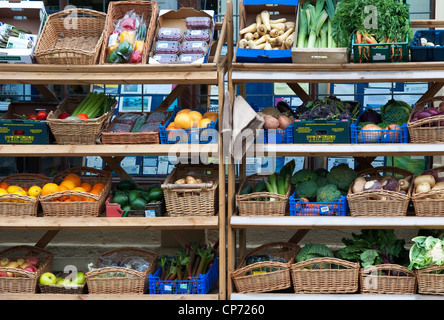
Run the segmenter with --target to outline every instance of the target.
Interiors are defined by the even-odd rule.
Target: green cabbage
[[[334,257],[333,253],[326,245],[322,244],[312,243],[308,243],[302,248],[296,257],[296,261],[299,262],[305,261],[310,259],[324,257]]]

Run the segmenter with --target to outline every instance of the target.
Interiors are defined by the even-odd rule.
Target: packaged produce
[[[31,49],[35,44],[37,36],[33,35],[31,31],[27,30],[5,23],[0,22],[0,48],[7,49]]]
[[[161,64],[167,64],[176,63],[178,60],[178,55],[176,54],[156,54],[151,58]]]
[[[203,58],[204,55],[200,54],[180,54],[179,57],[179,62],[182,63],[186,64],[191,63],[199,59]]]
[[[168,118],[168,114],[161,112],[154,112],[156,113],[151,113],[146,120],[145,123],[151,123],[164,124]]]
[[[163,27],[165,28],[160,28],[157,35],[157,40],[164,41],[182,41],[183,37],[183,33],[181,29],[179,28],[167,28]]]
[[[200,54],[204,55],[206,54],[208,50],[208,46],[207,42],[203,41],[186,41],[182,43],[182,53],[189,54]]]
[[[140,114],[130,113],[122,113],[116,118],[116,122],[121,123],[134,124],[140,116]]]
[[[159,123],[146,123],[142,125],[138,132],[158,132],[159,130]]]
[[[187,17],[185,20],[186,25],[187,29],[210,29],[211,27],[211,19],[208,17]]]
[[[138,15],[132,10],[127,12],[124,17],[116,22],[114,31],[111,34],[108,41],[107,50],[108,52],[107,63],[138,63],[142,61],[142,54],[147,33],[147,28],[146,23],[142,17]]]
[[[206,41],[206,42],[210,41],[210,40],[212,33],[210,29],[200,29],[192,30],[194,29],[189,29],[185,32],[185,36],[184,37],[186,41]]]
[[[116,122],[113,124],[112,124],[108,130],[110,132],[118,132],[116,133],[123,132],[131,132],[133,125],[132,124]]]
[[[157,41],[155,45],[154,52],[156,54],[177,54],[180,52],[181,48],[180,42],[176,41]]]

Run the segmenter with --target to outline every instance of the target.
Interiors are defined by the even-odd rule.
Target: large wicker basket
[[[104,32],[104,38],[103,45],[101,50],[99,64],[107,64],[107,48],[109,40],[109,37],[114,30],[116,21],[124,17],[126,13],[132,10],[139,15],[143,15],[143,19],[145,20],[147,28],[147,33],[142,54],[142,60],[139,64],[147,64],[149,55],[154,38],[156,28],[158,12],[158,3],[155,1],[114,1],[109,3]]]
[[[414,207],[416,216],[431,217],[440,217],[444,216],[444,190],[431,190],[427,192],[421,193],[417,193],[413,186],[412,195],[412,200]],[[437,167],[432,169],[440,175],[440,173],[444,172],[444,166],[442,167]]]
[[[58,118],[60,114],[66,112],[71,114],[84,98],[74,98],[72,97],[64,99],[56,110],[50,112],[46,120],[55,138],[57,144],[67,145],[90,144],[100,143],[99,139],[99,135],[103,128],[106,127],[111,120],[117,102],[112,106],[110,111],[105,113],[99,117],[80,121],[68,121]]]
[[[395,191],[381,190],[375,190],[352,193],[353,183],[350,186],[347,197],[351,216],[368,216],[373,217],[390,216],[406,216],[410,201],[412,188],[412,184],[410,184],[409,190],[405,193]],[[401,178],[410,179],[411,183],[413,180],[413,173],[406,170],[394,167],[383,166],[364,170],[358,173],[359,177],[364,177],[368,181],[373,179],[380,180],[387,176],[392,176],[396,178]]]
[[[414,294],[416,289],[416,276],[414,272],[409,270],[405,267],[395,264],[382,264],[365,268],[361,268],[360,273],[360,289],[361,293],[374,294]]]
[[[0,216],[5,217],[37,216],[39,205],[39,197],[32,197],[27,195],[11,194],[0,195]],[[4,182],[11,186],[15,185],[24,188],[29,188],[33,186],[43,187],[44,184],[50,182],[52,178],[36,174],[21,173],[4,177],[0,182]]]
[[[95,194],[88,192],[84,192],[71,190],[63,191],[39,197],[42,207],[44,216],[56,216],[67,217],[80,216],[84,217],[99,216],[105,206],[105,200],[111,189],[112,172],[88,167],[75,167],[65,170],[54,177],[53,182],[57,184],[61,183],[67,175],[72,173],[76,174],[81,178],[82,182],[86,182],[92,185],[98,183],[103,183],[104,186],[99,194]],[[74,197],[78,197],[82,200],[65,202],[66,201],[58,201],[66,198],[64,197]]]
[[[239,293],[253,293],[268,292],[287,289],[291,287],[291,281],[290,266],[294,261],[294,257],[300,252],[300,246],[296,244],[287,242],[276,242],[263,245],[251,251],[243,257],[237,269],[230,275]],[[247,258],[257,255],[266,255],[284,259],[288,262],[267,261],[257,262],[247,265]]]
[[[18,246],[12,247],[0,252],[0,260],[3,258],[7,258],[11,261],[21,258],[25,259],[32,256],[38,259],[40,266],[35,273],[30,272],[17,268],[3,267],[0,265],[0,284],[0,293],[35,293],[37,290],[37,284],[41,275],[46,272],[51,272],[52,268],[53,257],[52,253],[44,249],[32,246]],[[6,272],[12,274],[14,277],[4,277],[2,274]]]
[[[89,294],[144,294],[148,289],[148,275],[153,273],[156,269],[156,265],[158,258],[157,254],[148,250],[129,247],[131,248],[122,248],[109,251],[101,255],[93,266],[97,270],[90,271],[85,274]],[[150,264],[143,272],[123,267],[101,267],[100,262],[104,260],[117,261],[121,262],[126,258],[140,257]]]
[[[444,101],[444,96],[438,96],[419,103],[415,104],[413,111],[407,124],[407,127],[409,131],[410,139],[411,143],[431,144],[436,143],[444,143],[444,126],[440,123],[444,123],[444,115],[435,116],[426,118],[412,122],[412,118],[416,111],[421,111],[426,110],[427,106],[436,107],[440,103]]]
[[[93,10],[76,8],[66,10],[50,15],[45,23],[34,52],[34,56],[39,64],[78,65],[92,65],[96,64],[99,56],[103,41],[103,33],[107,14]]]
[[[288,198],[289,199],[291,192],[291,185],[290,183],[286,194],[282,195],[268,192],[256,192],[242,195],[240,194],[244,186],[248,184],[255,185],[261,181],[265,180],[268,176],[253,174],[243,179],[239,186],[239,189],[236,197],[238,208],[238,214],[241,216],[282,216],[286,214],[289,204]],[[275,199],[275,201],[268,201],[271,199]]]
[[[433,265],[423,269],[416,270],[416,274],[418,285],[418,293],[425,294],[444,295],[444,272],[443,274],[444,265],[442,266]]]
[[[360,264],[336,258],[323,257],[321,258],[316,258],[292,264],[291,267],[291,272],[294,290],[298,294],[335,294],[354,293],[358,291],[359,285],[359,274]]]
[[[210,216],[215,215],[218,204],[218,167],[214,165],[182,165],[178,164],[160,187],[163,189],[166,206],[167,216]],[[184,179],[188,176],[192,176],[196,179],[201,179],[203,183],[195,184],[174,184],[179,179]]]

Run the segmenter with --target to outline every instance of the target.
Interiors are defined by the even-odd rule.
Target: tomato
[[[46,111],[42,110],[38,112],[37,115],[37,119],[40,120],[46,120],[46,119],[48,115],[48,113]]]
[[[61,113],[58,118],[60,119],[64,119],[70,116],[70,114],[65,112],[63,113]]]
[[[81,113],[81,115],[80,113],[77,117],[80,119],[89,119],[88,115],[86,114]]]
[[[38,120],[36,116],[34,115],[28,115],[27,121],[28,120]]]

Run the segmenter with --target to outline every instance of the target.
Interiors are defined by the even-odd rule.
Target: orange
[[[66,191],[70,190],[72,189],[70,189],[65,185],[59,185],[59,189],[58,192]],[[68,196],[63,196],[62,198],[61,196],[61,201],[66,201],[64,200],[71,198]]]
[[[76,188],[76,182],[72,180],[68,179],[69,180],[65,180],[60,183],[60,186],[64,186],[68,188],[70,190],[74,190],[72,189]]]
[[[178,113],[177,111],[177,115],[183,113],[188,113],[192,111],[189,109],[184,109],[180,110]]]
[[[2,189],[6,189],[5,190],[9,187],[8,183],[4,182],[1,182],[0,184],[0,188]]]
[[[68,174],[64,179],[65,180],[71,180],[75,182],[76,187],[79,187],[81,184],[81,179],[77,174],[71,173],[72,174]]]
[[[199,121],[199,128],[206,128],[211,122],[211,120],[209,119],[205,119],[205,118]]]
[[[199,127],[199,121],[203,118],[201,113],[197,111],[191,111],[191,112],[187,114],[191,117],[192,121],[192,127],[194,128]]]
[[[178,128],[173,125],[170,125],[165,129],[168,130],[175,130]]]
[[[181,129],[188,129],[192,128],[193,120],[187,113],[181,113],[176,116],[174,120],[175,126],[176,128]]]
[[[88,198],[87,197],[75,196],[71,196],[71,201],[88,201]],[[81,187],[77,187],[72,190],[74,191],[87,192]]]
[[[55,193],[59,191],[59,186],[57,184],[53,183],[48,183],[44,185],[42,189],[42,193],[40,193],[44,196],[49,195]]]
[[[81,183],[80,187],[82,187],[86,192],[90,192],[92,188],[92,185],[89,183],[83,182],[85,183]]]
[[[204,113],[203,118],[208,118],[210,116],[216,116],[216,118],[218,117],[218,113],[210,111],[208,111]]]
[[[105,186],[105,184],[103,183],[98,183],[94,184],[90,192],[92,193],[92,190],[98,190],[100,192]]]
[[[209,116],[203,118],[208,119],[214,122],[216,122],[218,118],[217,114],[215,115],[207,115]]]

